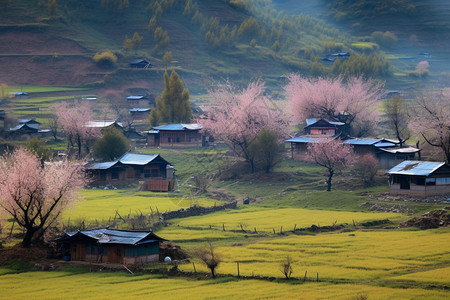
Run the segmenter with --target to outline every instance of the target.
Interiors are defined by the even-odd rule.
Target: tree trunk
[[[25,236],[22,242],[22,246],[25,248],[29,248],[31,247],[31,243],[34,235],[36,233],[37,229],[33,227],[29,228],[27,228],[25,235]]]
[[[212,278],[215,278],[215,268],[210,268],[212,276]]]
[[[332,178],[334,174],[334,171],[333,170],[329,170],[329,175],[327,181],[327,191],[331,191],[332,182]]]

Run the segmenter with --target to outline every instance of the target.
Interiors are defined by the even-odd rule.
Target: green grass
[[[138,192],[131,190],[96,190],[83,190],[81,194],[83,200],[76,202],[72,208],[66,210],[63,215],[63,220],[84,220],[88,222],[96,221],[108,221],[111,216],[112,220],[116,214],[116,209],[122,216],[132,215],[149,214],[153,213],[170,211],[188,207],[192,205],[207,206],[213,206],[217,201],[204,198],[193,198],[191,199],[166,193]]]
[[[366,295],[374,299],[448,299],[448,292],[440,290],[426,290],[414,287],[403,289],[370,285],[370,283],[362,284],[337,284],[322,282],[317,283],[309,282],[298,284],[290,284],[284,281],[273,282],[254,280],[228,280],[220,278],[215,280],[200,280],[180,278],[164,278],[159,275],[140,274],[132,275],[120,272],[100,272],[80,274],[72,271],[61,270],[52,272],[33,272],[17,274],[9,274],[0,276],[0,297],[11,299],[34,299],[38,298],[53,299],[71,299],[92,298],[94,294],[96,299],[132,299],[141,298],[182,299],[260,299],[264,298],[277,299],[294,299],[300,297],[304,299],[350,299],[359,295]]]
[[[28,86],[24,85],[26,86],[8,86],[8,87],[11,92],[15,92],[22,91],[30,93],[43,92],[51,92],[72,91],[80,91],[89,90],[90,88],[69,87],[49,86]]]

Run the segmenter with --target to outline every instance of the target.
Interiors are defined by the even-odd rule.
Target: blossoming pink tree
[[[447,163],[450,163],[450,88],[448,88],[438,92],[429,92],[424,96],[417,98],[417,104],[413,108],[411,118],[410,127],[417,135],[422,136],[427,143],[439,150],[441,156],[445,159]]]
[[[269,96],[265,94],[265,87],[263,81],[257,81],[249,84],[248,87],[242,90],[238,90],[230,84],[220,85],[209,92],[211,100],[211,106],[206,118],[198,120],[204,127],[208,131],[218,140],[225,142],[234,153],[244,158],[250,166],[253,173],[255,170],[255,163],[252,151],[251,152],[249,146],[264,129],[276,133],[279,138],[283,137],[288,133],[289,129],[287,119],[281,110],[277,108],[271,100]]]
[[[323,118],[333,121],[338,121],[343,122],[347,125],[349,133],[357,137],[370,134],[378,122],[379,116],[377,109],[377,102],[382,96],[384,91],[383,84],[377,83],[371,80],[365,80],[360,77],[351,77],[344,81],[344,77],[330,78],[306,78],[296,74],[291,74],[287,77],[289,81],[284,88],[289,110],[292,113],[297,124],[302,124],[306,118]]]
[[[81,158],[82,145],[89,145],[89,143],[100,137],[100,131],[96,128],[85,126],[88,122],[93,120],[93,114],[91,106],[87,103],[80,103],[82,102],[72,105],[65,103],[61,103],[56,106],[56,113],[63,132],[67,138],[70,145],[76,145],[78,150],[78,157]]]
[[[66,160],[42,164],[39,158],[35,155],[23,149],[18,149],[11,154],[7,154],[0,158],[0,206],[10,214],[18,225],[25,229],[25,234],[22,244],[25,247],[30,247],[33,240],[41,237],[50,225],[55,223],[64,208],[74,200],[74,192],[83,187],[86,181],[85,174],[80,163],[73,162]]]
[[[354,160],[352,150],[350,146],[344,144],[339,140],[331,140],[333,141],[318,143],[311,143],[308,147],[308,154],[306,158],[309,161],[317,164],[327,169],[328,173],[328,176],[326,181],[327,185],[327,191],[331,191],[332,183],[332,179],[335,173],[343,169],[352,165]]]

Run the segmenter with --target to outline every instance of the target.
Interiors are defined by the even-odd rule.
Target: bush
[[[101,53],[96,53],[93,58],[93,59],[98,66],[105,67],[114,67],[117,61],[117,57],[115,54],[108,50]]]
[[[357,159],[357,161],[354,165],[353,170],[355,173],[355,175],[361,179],[365,185],[369,185],[373,180],[375,176],[377,173],[378,165],[378,161],[373,154],[365,154]]]

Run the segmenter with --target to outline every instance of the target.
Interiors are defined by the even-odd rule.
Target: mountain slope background
[[[143,87],[159,93],[162,89],[162,75],[165,69],[175,68],[193,94],[201,94],[216,83],[228,80],[244,85],[251,79],[262,78],[274,93],[279,92],[284,76],[292,71],[308,75],[325,76],[337,70],[332,63],[322,62],[323,57],[335,52],[348,52],[360,56],[367,68],[352,68],[354,75],[366,74],[387,81],[390,88],[407,88],[425,84],[447,84],[449,17],[449,5],[442,1],[336,1],[315,0],[310,1],[276,0],[239,1],[235,0],[113,0],[91,1],[61,0],[42,1],[20,0],[0,0],[0,82],[12,85],[41,85],[86,86],[109,89],[137,88]],[[414,70],[416,64],[424,58],[430,61],[431,78],[419,82],[408,77],[404,71]],[[376,31],[392,31],[398,38],[398,43],[388,48],[378,47],[369,36]],[[100,67],[92,59],[95,54],[107,50],[112,51],[118,58],[117,66],[109,68]],[[134,58],[145,58],[154,64],[153,68],[146,70],[129,69],[129,61]],[[132,38],[136,32],[142,39],[141,44],[133,49],[124,49],[124,38]],[[421,52],[432,53],[425,58],[417,56]],[[172,59],[162,59],[169,51]],[[377,11],[376,2],[384,5]],[[383,72],[369,73],[380,68]],[[154,38],[159,29],[160,37]]]

